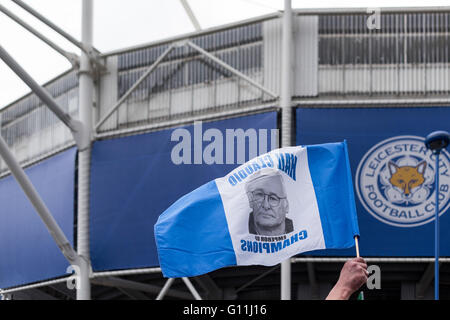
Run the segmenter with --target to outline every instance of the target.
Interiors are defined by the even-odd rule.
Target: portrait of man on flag
[[[246,184],[245,189],[249,201],[249,205],[252,210],[249,215],[249,234],[269,236],[275,236],[289,233],[293,231],[293,221],[286,216],[289,211],[289,202],[283,178],[277,170],[267,169],[255,173]]]

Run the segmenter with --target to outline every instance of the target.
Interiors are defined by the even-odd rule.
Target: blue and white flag
[[[339,143],[281,148],[259,156],[240,166],[224,177],[213,180],[179,199],[160,216],[154,228],[160,264],[164,276],[169,278],[197,276],[226,266],[243,265],[274,265],[297,254],[313,250],[333,248],[348,248],[354,246],[354,236],[359,235],[352,181],[346,145],[346,141]]]

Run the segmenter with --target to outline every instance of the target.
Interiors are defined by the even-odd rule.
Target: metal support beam
[[[175,48],[175,44],[172,44],[166,51],[161,54],[158,58],[146,71],[133,85],[116,103],[103,117],[95,126],[94,131],[98,131],[100,127],[122,104],[131,94],[156,68],[169,53]]]
[[[288,147],[292,145],[292,114],[293,110],[292,105],[292,86],[293,80],[292,65],[293,67],[292,58],[292,53],[293,49],[292,45],[293,41],[293,17],[291,4],[291,0],[285,0],[284,5],[285,7],[283,17],[282,47],[281,78],[281,88],[280,103],[282,118],[282,147]]]
[[[49,20],[34,9],[22,1],[20,0],[11,0],[23,9],[49,27],[62,36],[74,45],[76,46],[86,53],[88,53],[91,48],[84,46],[82,42],[79,41]]]
[[[74,53],[68,52],[57,45],[28,24],[21,19],[2,5],[0,5],[0,11],[2,12],[11,19],[34,35],[53,49],[59,53],[67,59],[72,64],[73,68],[79,67],[79,56]]]
[[[35,288],[39,288],[56,284],[62,283],[66,283],[71,280],[74,276],[70,276],[68,277],[64,277],[56,279],[49,280],[47,281],[43,281],[27,285],[15,287],[10,289],[0,289],[0,294],[12,294],[12,293],[26,290]]]
[[[77,47],[81,49],[82,52],[86,54],[94,65],[97,71],[102,71],[106,70],[105,66],[101,63],[99,58],[101,54],[99,50],[90,45],[78,40],[46,18],[34,9],[22,1],[20,0],[11,0],[15,3],[30,14],[52,29],[63,37]]]
[[[193,278],[202,288],[206,293],[206,299],[211,300],[216,300],[223,299],[223,292],[212,279],[209,275],[205,274],[207,275],[198,276]]]
[[[196,30],[196,31],[200,31],[201,29],[201,27],[190,6],[187,1],[188,0],[180,0],[191,22]]]
[[[0,300],[12,300],[12,294],[0,294]]]
[[[430,263],[427,267],[424,273],[419,281],[416,285],[416,297],[419,299],[423,299],[425,296],[427,290],[433,281],[435,273],[435,265],[434,263]],[[440,261],[439,266],[440,268],[441,263]]]
[[[168,290],[169,290],[175,279],[176,278],[169,278],[166,282],[156,298],[156,300],[162,300],[166,294]]]
[[[186,41],[186,44],[211,60],[240,78],[257,88],[261,90],[265,93],[276,99],[278,98],[278,95],[274,93],[260,84],[258,83],[241,72],[237,70],[205,50],[197,45],[190,41]]]
[[[319,288],[316,278],[315,270],[314,265],[312,262],[306,262],[308,277],[311,290],[311,298],[315,300],[319,299],[320,295]]]
[[[211,114],[203,114],[194,116],[186,117],[179,119],[166,121],[123,129],[115,130],[112,132],[99,133],[95,135],[96,139],[110,138],[120,136],[140,133],[152,130],[157,130],[166,129],[172,127],[177,127],[194,123],[196,121],[204,121],[221,119],[224,117],[239,116],[243,116],[255,113],[267,111],[278,111],[279,108],[273,106],[273,103],[269,103],[265,104],[248,107],[242,107],[238,109],[224,111]]]
[[[147,292],[153,294],[160,294],[161,288],[154,285],[141,283],[124,279],[113,277],[106,277],[104,278],[95,278],[91,279],[92,283],[99,285],[119,288],[130,289],[143,292]],[[166,291],[166,295],[177,298],[187,300],[192,299],[192,296],[188,293],[182,291],[170,289]]]
[[[71,131],[76,142],[79,148],[83,149],[89,141],[89,137],[86,134],[85,126],[79,121],[73,118],[60,107],[52,96],[31,77],[9,54],[1,45],[0,47],[0,59],[4,61],[27,85],[50,109]]]
[[[280,98],[281,116],[282,118],[281,123],[282,147],[287,147],[292,145],[292,115],[293,111],[292,104],[292,57],[293,27],[292,29],[293,19],[291,0],[284,0],[284,6],[282,40],[281,93]],[[291,300],[291,262],[289,258],[281,263],[281,300]]]
[[[201,296],[199,294],[189,279],[190,278],[184,277],[182,279],[195,299],[196,300],[202,300]]]

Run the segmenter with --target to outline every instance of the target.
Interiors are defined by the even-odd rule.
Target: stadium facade
[[[364,289],[366,299],[433,299],[434,260],[433,195],[439,191],[441,234],[440,290],[442,299],[450,299],[450,234],[443,231],[450,227],[450,192],[447,181],[450,158],[445,152],[440,163],[441,188],[435,191],[433,158],[423,147],[423,137],[435,130],[449,130],[450,108],[450,8],[384,9],[369,12],[365,9],[294,10],[292,23],[291,116],[286,123],[281,111],[283,13],[278,13],[99,55],[103,67],[94,72],[95,88],[92,115],[95,131],[87,170],[88,190],[79,182],[80,158],[70,130],[32,93],[0,110],[1,135],[23,167],[73,247],[80,245],[78,209],[85,205],[89,213],[89,231],[81,241],[87,241],[92,272],[90,278],[92,299],[155,299],[166,283],[159,268],[153,228],[158,216],[178,198],[210,180],[224,175],[239,164],[197,163],[178,165],[171,162],[171,152],[176,143],[170,135],[180,126],[193,133],[195,123],[201,121],[204,129],[214,128],[225,134],[226,129],[265,130],[292,128],[291,144],[302,145],[347,140],[361,234],[360,245],[361,255],[381,270],[381,289]],[[0,284],[4,299],[74,299],[76,291],[67,289],[70,266],[11,175],[4,161],[0,159]],[[253,266],[224,268],[190,280],[200,297],[207,299],[280,299],[280,267]],[[291,299],[323,299],[337,279],[343,262],[355,255],[355,249],[305,253],[291,259]],[[80,71],[76,67],[44,85],[66,113],[77,118],[80,110]],[[423,181],[419,186],[409,188],[393,182],[396,172],[407,166],[414,168]],[[185,280],[176,279],[166,293],[166,299],[193,299]],[[80,203],[80,193],[88,194],[88,202]],[[203,148],[209,143],[203,138]]]

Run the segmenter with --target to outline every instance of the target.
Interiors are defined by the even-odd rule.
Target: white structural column
[[[78,202],[77,225],[77,251],[79,256],[82,257],[82,263],[79,267],[79,273],[77,291],[77,300],[90,300],[91,296],[90,279],[89,281],[90,269],[89,230],[89,190],[90,168],[91,142],[83,149],[78,152]],[[94,85],[92,68],[88,53],[82,51],[80,60],[79,83],[79,112],[80,120],[85,126],[89,136],[89,141],[92,141],[92,130],[93,126],[92,119],[93,101]],[[82,5],[82,44],[87,48],[92,48],[93,34],[93,0],[83,0]]]
[[[282,37],[282,56],[281,79],[281,86],[280,103],[282,120],[281,123],[281,127],[282,147],[291,146],[292,142],[292,73],[292,40],[293,35],[292,28],[292,11],[291,0],[285,0],[284,3],[283,26]],[[281,300],[291,300],[291,263],[289,258],[281,263]]]

